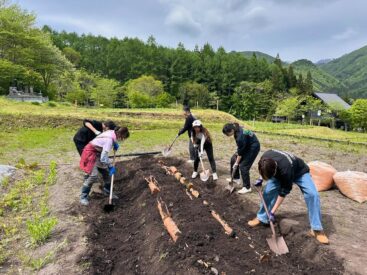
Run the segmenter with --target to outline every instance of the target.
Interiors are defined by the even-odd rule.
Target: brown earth
[[[218,271],[223,274],[316,274],[340,274],[344,273],[343,260],[339,258],[326,246],[319,245],[314,239],[306,235],[307,228],[300,224],[289,227],[293,221],[282,220],[282,231],[288,228],[288,234],[285,238],[291,253],[281,256],[276,256],[269,250],[265,239],[270,233],[270,229],[264,226],[254,230],[247,226],[247,220],[252,218],[257,208],[257,204],[247,200],[242,201],[235,195],[229,196],[221,186],[206,185],[197,180],[194,184],[202,195],[202,198],[191,200],[187,195],[183,186],[176,181],[173,176],[166,175],[164,170],[160,167],[156,158],[146,157],[118,163],[119,177],[116,181],[116,193],[120,198],[116,203],[115,211],[109,214],[103,212],[103,206],[108,201],[102,195],[93,193],[89,207],[76,206],[75,217],[82,213],[88,226],[87,233],[87,254],[82,259],[80,264],[90,267],[84,272],[91,274],[200,274]],[[159,195],[167,204],[172,216],[182,233],[176,244],[171,240],[164,227],[157,208],[156,197],[151,195],[143,177],[154,175],[162,189]],[[236,232],[236,237],[232,238],[226,235],[223,229],[211,215],[209,211],[213,209],[218,212]],[[181,160],[170,158],[163,160],[169,165],[175,165],[187,178],[190,174],[192,169]],[[201,260],[206,263],[210,263],[208,268],[197,262]],[[203,198],[209,202],[208,206],[203,205]],[[331,218],[327,216],[327,223],[332,224]],[[306,220],[306,212],[301,215]],[[210,267],[215,268],[211,272]]]

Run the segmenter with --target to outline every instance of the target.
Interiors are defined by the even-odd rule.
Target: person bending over
[[[81,189],[80,202],[83,205],[89,205],[89,194],[93,184],[98,181],[98,175],[101,174],[104,181],[103,192],[107,197],[110,193],[110,177],[116,172],[109,158],[109,153],[113,148],[116,152],[119,147],[118,140],[126,140],[129,136],[128,128],[124,127],[120,128],[116,126],[115,130],[108,130],[99,135],[95,138],[84,148],[80,162],[80,167],[87,175],[84,180],[83,185]]]
[[[230,163],[231,176],[234,168],[234,181],[241,189],[236,193],[241,194],[245,194],[251,192],[250,177],[250,169],[254,162],[260,150],[260,144],[255,134],[251,131],[240,127],[238,123],[229,123],[224,126],[222,132],[227,136],[233,136],[236,142],[237,146],[237,151],[232,157]],[[240,172],[242,177],[242,185],[240,178]],[[231,181],[231,179],[227,179],[227,181]]]
[[[116,126],[114,122],[113,121],[99,122],[101,121],[91,120],[85,119],[83,122],[83,127],[80,128],[75,135],[73,139],[74,142],[78,152],[81,157],[83,150],[87,144],[104,131],[109,130],[114,130]]]
[[[309,168],[303,160],[288,152],[276,150],[269,150],[264,153],[259,162],[258,165],[259,172],[262,178],[267,181],[266,185],[263,192],[263,196],[269,210],[271,219],[275,220],[275,214],[291,190],[294,182],[299,187],[304,196],[308,211],[309,222],[311,226],[310,235],[315,237],[320,243],[327,244],[329,243],[328,239],[323,230],[321,219],[320,198],[317,190],[309,172]],[[260,203],[260,209],[257,214],[257,217],[247,223],[252,227],[255,227],[262,223],[267,224],[269,221],[265,211],[264,206]]]
[[[193,180],[198,176],[198,168],[200,159],[203,155],[204,150],[205,150],[212,169],[213,180],[219,180],[216,171],[216,164],[214,158],[212,140],[209,132],[202,124],[200,120],[195,120],[192,125],[193,127],[191,135],[191,140],[196,150],[195,154],[194,167],[194,171],[192,175]]]

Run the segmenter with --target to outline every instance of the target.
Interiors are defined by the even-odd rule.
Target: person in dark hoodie
[[[184,114],[185,118],[185,123],[182,129],[179,130],[178,135],[179,136],[186,132],[187,131],[188,132],[189,142],[189,151],[190,159],[187,161],[191,163],[194,162],[195,158],[195,151],[194,146],[191,139],[192,129],[192,125],[193,123],[196,119],[191,112],[190,107],[188,106],[184,106],[183,109]]]
[[[275,221],[275,214],[283,202],[285,198],[291,191],[293,183],[299,186],[304,196],[308,211],[308,215],[311,228],[310,235],[316,238],[320,243],[327,244],[329,243],[328,239],[323,230],[321,219],[321,211],[319,194],[311,177],[309,168],[303,160],[288,152],[276,150],[269,150],[264,153],[259,162],[258,165],[259,172],[262,178],[267,181],[263,194],[264,199],[270,212],[270,220]],[[257,217],[247,223],[252,227],[255,227],[262,223],[268,224],[269,220],[264,208],[263,204],[260,204],[260,209],[257,214]],[[257,185],[261,186],[262,179],[257,181]]]
[[[88,143],[103,132],[107,130],[113,130],[117,127],[113,121],[99,122],[101,121],[91,120],[86,119],[84,120],[83,121],[83,127],[80,128],[75,135],[73,139],[74,142],[78,152],[81,157],[83,150]]]
[[[234,182],[242,188],[236,193],[241,194],[245,194],[251,192],[250,177],[250,169],[256,158],[260,150],[260,144],[255,134],[251,131],[240,127],[238,123],[229,123],[224,126],[222,132],[227,136],[233,136],[236,142],[237,146],[237,152],[232,156],[231,161],[231,175],[235,168]],[[242,185],[240,179],[240,172],[242,177]],[[232,179],[226,179],[229,181]]]

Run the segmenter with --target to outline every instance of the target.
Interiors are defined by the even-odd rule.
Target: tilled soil
[[[206,185],[198,179],[193,181],[195,188],[201,193],[201,198],[190,199],[183,186],[172,176],[167,174],[158,163],[159,158],[143,157],[118,163],[118,177],[115,184],[115,193],[119,196],[114,213],[103,213],[103,207],[107,202],[106,198],[94,192],[91,197],[91,205],[87,208],[78,206],[79,211],[83,214],[89,227],[87,235],[88,253],[82,260],[82,265],[88,267],[85,273],[92,274],[203,274],[207,273],[232,274],[342,274],[344,270],[342,260],[337,258],[326,246],[319,245],[314,239],[306,235],[307,228],[298,228],[285,237],[290,253],[280,257],[269,251],[266,240],[270,233],[270,229],[264,226],[254,229],[249,228],[247,224],[248,219],[252,218],[258,206],[250,202],[242,202],[234,195],[230,196],[220,187],[212,184]],[[165,201],[174,220],[182,233],[176,243],[172,241],[163,224],[157,208],[157,196],[151,194],[144,178],[152,175],[158,180],[161,192],[157,195]],[[185,177],[191,176],[192,168],[181,160],[166,157],[163,161],[169,166],[175,165]],[[214,210],[236,231],[236,238],[226,235],[223,228],[210,214],[210,210]],[[209,205],[204,205],[203,200],[209,201]]]

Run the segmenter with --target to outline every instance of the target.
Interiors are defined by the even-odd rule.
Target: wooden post
[[[217,110],[219,110],[219,100],[217,100]]]

